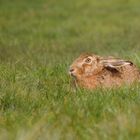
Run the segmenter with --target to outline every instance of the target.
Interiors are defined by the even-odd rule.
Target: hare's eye
[[[86,63],[90,63],[91,61],[90,57],[89,59],[88,57],[85,61]]]

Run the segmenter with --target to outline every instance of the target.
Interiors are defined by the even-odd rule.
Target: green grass
[[[79,55],[83,52],[93,52],[102,55],[112,55],[131,60],[140,67],[140,9],[140,0],[86,0],[36,0],[0,0],[0,140],[88,140],[140,140],[140,86],[136,85],[132,87],[124,87],[117,90],[102,89],[98,89],[94,91],[78,90],[74,93],[70,87],[70,79],[67,73],[69,66],[75,57]]]

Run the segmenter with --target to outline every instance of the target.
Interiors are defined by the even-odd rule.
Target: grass
[[[1,0],[0,3],[0,140],[43,140],[47,139],[52,140],[88,140],[92,139],[97,140],[139,140],[140,138],[140,86],[136,85],[129,87],[124,87],[116,90],[102,89],[98,89],[94,91],[78,90],[74,92],[70,90],[69,77],[67,73],[68,68],[74,58],[83,52],[93,52],[102,55],[112,55],[117,56],[131,60],[140,67],[140,18],[140,4],[139,0],[110,0],[106,1],[102,0],[73,0],[69,1],[63,0],[5,0]]]

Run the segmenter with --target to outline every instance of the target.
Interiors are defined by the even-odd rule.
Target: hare
[[[74,79],[73,83],[74,83],[75,86],[78,86],[83,87],[89,89],[94,89],[97,87],[107,87],[111,88],[114,87],[118,87],[124,85],[124,84],[129,85],[135,82],[140,81],[140,70],[130,61],[124,60],[119,58],[111,57],[113,56],[107,57],[102,57],[97,55],[91,54],[82,54],[81,56],[74,61],[70,67],[69,72],[69,73]]]

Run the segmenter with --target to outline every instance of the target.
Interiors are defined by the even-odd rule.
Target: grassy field
[[[94,91],[88,91],[80,89],[75,92],[71,91],[69,83],[70,79],[67,73],[69,66],[74,59],[83,52],[92,52],[101,55],[112,55],[131,60],[140,67],[140,0],[58,0],[0,0],[0,140],[140,140],[140,85],[136,85],[132,87],[124,87],[117,90],[102,89],[98,89]]]

